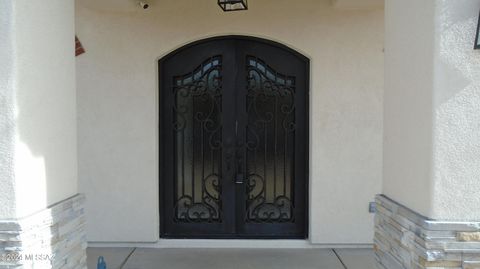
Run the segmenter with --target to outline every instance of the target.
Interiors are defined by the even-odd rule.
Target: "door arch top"
[[[175,48],[169,52],[164,55],[157,58],[158,61],[162,61],[172,56],[181,51],[193,46],[215,40],[223,40],[227,39],[240,40],[249,40],[270,45],[288,51],[293,54],[302,59],[309,64],[310,58],[307,53],[304,52],[299,49],[287,44],[280,41],[271,39],[264,37],[236,34],[228,34],[226,35],[217,35],[209,37],[206,37],[195,40],[189,41],[186,43]]]

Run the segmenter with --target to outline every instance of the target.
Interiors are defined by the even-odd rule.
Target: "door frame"
[[[158,176],[159,184],[158,200],[159,204],[159,235],[160,239],[178,239],[178,236],[170,236],[165,233],[165,220],[161,217],[165,215],[166,208],[163,199],[163,194],[165,190],[164,170],[164,151],[162,143],[165,131],[163,127],[164,123],[162,119],[163,96],[162,89],[162,67],[165,61],[176,54],[182,51],[203,43],[220,40],[231,39],[235,39],[244,40],[267,44],[289,52],[303,61],[305,65],[305,96],[306,100],[305,105],[305,151],[304,155],[305,161],[305,177],[304,184],[305,190],[304,194],[305,216],[304,239],[309,238],[310,202],[310,190],[309,186],[310,176],[310,157],[310,73],[310,62],[309,58],[297,51],[281,43],[268,39],[257,37],[241,35],[224,35],[206,38],[194,41],[177,48],[158,59],[158,81],[158,105],[159,127],[158,148],[159,172]],[[243,237],[233,237],[230,235],[211,236],[195,235],[189,235],[187,239],[276,239],[280,240],[285,239],[300,239],[297,237],[280,237],[282,238],[267,236]]]

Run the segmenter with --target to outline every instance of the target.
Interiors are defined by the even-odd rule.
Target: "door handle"
[[[238,173],[237,175],[236,173],[235,182],[237,184],[243,184],[244,182],[244,175],[242,173]]]
[[[235,176],[235,184],[243,184],[244,182],[244,175],[242,172],[242,155],[240,155],[238,149],[237,152],[237,172]]]
[[[232,147],[233,140],[231,137],[227,137],[225,141],[225,156],[226,172],[230,172],[232,168],[232,159],[234,154],[234,150]]]
[[[227,172],[230,172],[231,170],[232,154],[230,153],[226,153],[225,160],[226,164],[226,168]]]

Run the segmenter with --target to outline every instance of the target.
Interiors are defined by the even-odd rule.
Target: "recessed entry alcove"
[[[159,60],[160,132],[160,235],[165,238],[306,238],[308,221],[308,125],[309,60],[299,53],[281,44],[263,39],[241,36],[223,36],[198,41],[178,49]]]

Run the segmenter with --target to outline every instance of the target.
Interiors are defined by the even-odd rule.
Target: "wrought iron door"
[[[160,92],[161,108],[160,200],[161,236],[176,238],[306,238],[307,210],[307,178],[308,134],[307,130],[308,102],[308,60],[292,50],[265,40],[236,36],[231,36],[206,40],[189,45],[170,54],[159,61]]]

